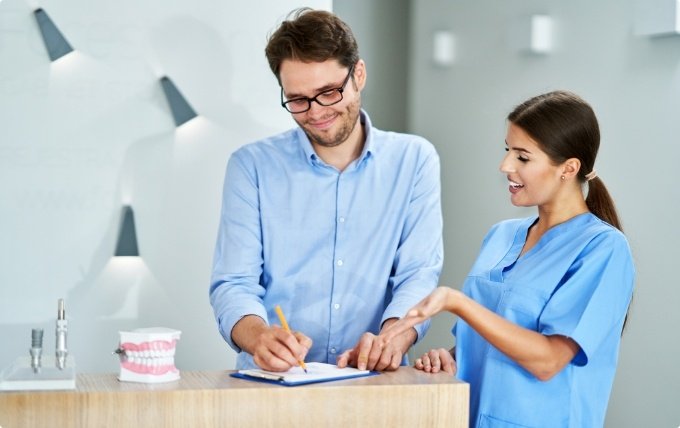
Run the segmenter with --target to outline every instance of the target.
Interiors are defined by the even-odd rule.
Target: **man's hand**
[[[232,337],[235,343],[243,350],[253,355],[254,362],[264,370],[275,371],[285,371],[299,364],[299,361],[303,361],[312,344],[312,340],[308,337],[299,332],[290,333],[278,325],[267,326],[261,318],[255,316],[246,316],[235,325],[232,331]]]
[[[346,351],[338,357],[337,362],[338,367],[354,366],[361,370],[391,371],[396,370],[400,365],[404,355],[415,341],[417,334],[414,329],[410,329],[397,336],[392,338],[389,342],[384,341],[381,336],[377,336],[371,333],[364,333],[355,347]],[[396,317],[388,320],[383,325],[383,329],[397,321]]]

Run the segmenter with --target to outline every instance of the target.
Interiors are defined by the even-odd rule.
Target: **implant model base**
[[[50,356],[43,356],[40,372],[36,373],[32,367],[30,357],[19,357],[15,362],[0,373],[0,391],[43,390],[72,390],[76,388],[75,370],[73,357],[69,356],[65,367],[61,370],[55,366],[55,358]]]

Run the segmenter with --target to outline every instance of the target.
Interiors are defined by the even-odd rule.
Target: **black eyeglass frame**
[[[329,106],[334,105],[342,101],[344,97],[343,94],[346,86],[352,76],[354,68],[353,64],[349,69],[348,73],[341,86],[336,88],[333,88],[322,91],[312,98],[306,97],[299,97],[288,100],[284,100],[284,94],[282,86],[281,89],[280,95],[281,99],[281,106],[292,114],[298,114],[303,113],[311,109],[311,103],[314,102],[322,106]],[[340,98],[336,101],[325,104],[318,100],[318,96],[336,91],[340,94]],[[303,100],[307,101],[307,108],[299,111],[291,111],[287,104],[294,102],[298,102]]]

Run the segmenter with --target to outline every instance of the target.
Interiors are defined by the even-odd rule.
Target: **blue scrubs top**
[[[523,327],[548,335],[562,335],[572,338],[582,348],[569,365],[548,381],[541,381],[492,346],[461,319],[452,328],[456,341],[457,376],[470,384],[470,427],[595,427],[603,425],[617,362],[623,322],[631,299],[635,273],[631,253],[626,239],[621,232],[590,213],[584,213],[548,230],[534,247],[519,257],[530,227],[538,217],[504,221],[494,226],[485,238],[479,255],[464,285],[464,293],[497,314]]]

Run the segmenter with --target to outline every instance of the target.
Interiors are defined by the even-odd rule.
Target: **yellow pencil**
[[[291,333],[291,331],[289,327],[285,317],[279,305],[275,305],[275,310],[281,323],[283,328],[288,332]],[[307,369],[305,364],[304,361],[300,360],[298,362],[301,368],[307,373]]]

